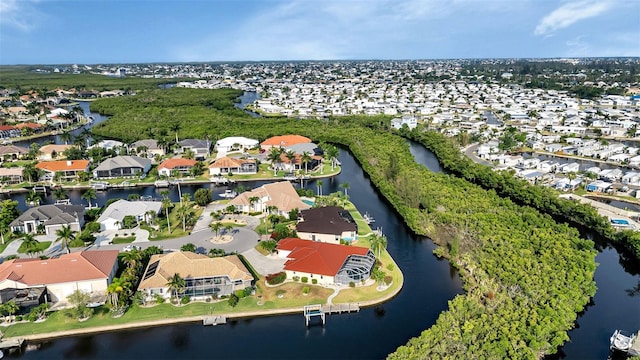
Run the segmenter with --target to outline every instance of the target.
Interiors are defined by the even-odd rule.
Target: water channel
[[[350,153],[341,149],[339,159],[343,166],[343,172],[334,178],[323,180],[323,193],[342,191],[338,184],[350,182],[349,196],[362,213],[367,212],[376,219],[374,226],[381,227],[388,238],[388,250],[403,271],[405,278],[403,290],[393,300],[378,306],[364,309],[357,314],[329,316],[326,327],[315,326],[306,329],[302,315],[279,316],[232,321],[225,326],[205,327],[199,324],[177,325],[57,339],[29,346],[23,353],[10,355],[27,359],[86,358],[97,359],[120,358],[292,358],[346,358],[381,359],[434,323],[439,313],[447,308],[447,301],[462,291],[457,272],[445,261],[437,259],[432,253],[435,245],[428,239],[414,236],[377,192]],[[606,359],[608,352],[608,338],[615,329],[640,330],[640,269],[633,262],[625,261],[614,248],[602,246],[595,260],[599,263],[595,276],[598,290],[590,305],[578,318],[575,329],[569,332],[570,340],[552,359]],[[132,193],[160,197],[159,190],[152,187],[144,187],[98,192],[97,203],[102,206],[109,198],[125,198]],[[416,160],[433,171],[443,171],[433,154],[416,143],[410,143],[410,149]],[[73,190],[68,193],[73,204],[81,204],[81,190]],[[192,193],[199,187],[212,187],[207,185],[182,186],[181,193]],[[179,200],[178,189],[172,186],[169,196],[175,201]],[[12,196],[24,210],[24,195],[17,194]],[[305,182],[305,188],[316,190],[316,181]],[[260,181],[242,184],[249,188],[260,186]],[[226,187],[213,187],[215,195],[224,191]],[[42,202],[53,203],[54,199],[50,195]]]

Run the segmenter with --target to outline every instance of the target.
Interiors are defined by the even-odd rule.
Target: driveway
[[[286,259],[280,259],[275,255],[265,256],[259,253],[254,247],[241,253],[259,274],[264,275],[272,274],[280,272],[283,270]]]

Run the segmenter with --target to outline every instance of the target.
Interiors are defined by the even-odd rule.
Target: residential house
[[[27,210],[10,223],[11,230],[15,232],[24,233],[29,233],[34,234],[38,232],[39,228],[47,235],[55,235],[56,230],[68,225],[74,231],[81,231],[84,221],[84,214],[85,208],[81,205],[71,205],[57,204],[55,205],[43,205],[27,209]]]
[[[110,150],[114,150],[118,151],[124,147],[125,147],[125,144],[119,141],[115,140],[103,140],[89,147],[90,148],[102,148],[102,149],[110,151]]]
[[[65,159],[64,153],[67,149],[71,148],[75,145],[49,144],[47,145],[43,145],[39,150],[38,160],[46,161],[58,159]]]
[[[400,129],[405,125],[407,126],[409,130],[414,130],[417,126],[417,121],[416,117],[412,116],[404,116],[401,118],[395,118],[391,120],[391,126],[396,129]]]
[[[600,180],[596,180],[596,181],[590,183],[585,186],[586,191],[597,192],[606,192],[611,188],[613,184],[611,183]]]
[[[103,178],[126,177],[139,176],[146,173],[150,170],[152,161],[150,159],[137,156],[130,156],[118,156],[104,160],[98,167],[93,170],[93,174],[95,178]]]
[[[5,184],[15,184],[22,183],[24,180],[22,173],[25,167],[14,167],[12,168],[0,168],[0,183]]]
[[[32,305],[42,302],[54,303],[52,309],[58,309],[70,306],[67,297],[77,290],[90,294],[90,300],[104,303],[107,288],[116,274],[118,266],[118,250],[92,250],[60,255],[59,257],[44,260],[35,258],[31,259],[16,259],[6,261],[0,265],[0,291],[11,292],[18,292],[18,298],[26,297],[26,301],[30,300]],[[40,298],[39,295],[44,293],[44,297]]]
[[[246,159],[234,158],[225,156],[215,160],[212,164],[209,165],[209,170],[210,176],[218,176],[230,174],[256,174],[258,170],[257,160],[253,159]]]
[[[358,227],[355,221],[349,212],[343,208],[335,206],[330,206],[326,207],[314,208],[300,211],[299,215],[299,221],[296,226],[296,231],[299,238],[314,241],[339,244],[343,241],[350,242],[357,240]]]
[[[276,147],[285,148],[292,145],[303,143],[310,143],[312,139],[299,135],[282,135],[280,136],[275,136],[267,139],[260,143],[261,149],[265,151],[269,151],[272,147]]]
[[[157,141],[153,139],[143,139],[145,140],[140,140],[130,144],[129,149],[136,151],[137,155],[141,155],[150,158],[154,158],[156,155],[161,157],[165,155],[165,151],[162,147],[158,145]]]
[[[227,204],[235,206],[236,210],[247,213],[252,212],[267,212],[269,208],[274,209],[272,213],[285,216],[293,209],[304,210],[311,208],[311,206],[301,200],[292,184],[288,181],[282,181],[273,183],[266,184],[253,190],[244,192],[232,200]]]
[[[234,151],[243,151],[257,147],[260,141],[244,137],[227,137],[222,139],[221,139],[216,142],[214,148],[218,153],[226,153]]]
[[[231,294],[238,290],[242,290],[251,286],[254,279],[242,262],[236,255],[210,258],[209,256],[181,251],[164,254],[152,255],[139,285],[137,289],[149,298],[157,294],[165,298],[169,298],[173,295],[168,285],[171,277],[176,273],[185,280],[185,287],[181,295],[188,296],[192,299],[203,299]]]
[[[169,177],[176,173],[178,173],[183,176],[186,176],[190,174],[191,168],[198,162],[192,159],[178,158],[173,158],[163,161],[158,167],[158,174],[163,175]]]
[[[9,160],[15,160],[20,159],[29,153],[29,149],[23,147],[12,145],[5,145],[0,147],[0,160],[8,161]]]
[[[52,181],[59,173],[59,179],[65,181],[75,180],[80,172],[87,172],[90,164],[89,160],[59,160],[55,161],[38,162],[35,167],[43,171],[43,175],[40,180],[47,181]]]
[[[189,150],[191,150],[194,154],[194,158],[197,160],[202,160],[206,159],[209,155],[210,149],[210,143],[208,140],[190,139],[186,139],[179,141],[180,151],[183,154]]]
[[[332,284],[347,285],[351,283],[359,283],[368,279],[375,265],[375,256],[370,249],[363,247],[342,245],[294,238],[286,238],[279,241],[276,250],[279,258],[287,259],[283,267],[288,279],[307,277],[312,283],[315,278],[319,284],[334,285]]]
[[[117,230],[122,228],[124,218],[127,216],[133,216],[138,223],[143,222],[148,222],[149,218],[159,215],[162,209],[162,203],[157,201],[130,201],[121,199],[110,204],[102,213],[96,221],[100,224],[100,231],[111,230]]]
[[[21,135],[21,131],[15,127],[13,126],[5,125],[1,125],[0,128],[0,139],[6,139],[18,137]]]

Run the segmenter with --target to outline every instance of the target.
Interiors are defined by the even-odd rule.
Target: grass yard
[[[129,236],[125,237],[119,236],[118,237],[114,237],[111,243],[114,244],[124,244],[131,243],[137,238],[134,236]]]
[[[37,250],[35,254],[44,252],[47,248],[48,249],[51,244],[51,241],[46,241],[42,242],[39,242],[37,246]],[[18,249],[18,253],[26,253],[27,250],[25,246],[24,242],[23,242]]]

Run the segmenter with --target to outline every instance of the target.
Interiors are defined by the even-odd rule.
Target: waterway
[[[344,169],[337,177],[323,180],[323,193],[341,191],[339,184],[349,182],[349,197],[361,211],[370,213],[377,221],[372,225],[380,227],[388,237],[388,249],[405,274],[405,286],[396,298],[380,306],[364,309],[358,314],[329,316],[326,327],[315,326],[306,329],[302,315],[293,315],[233,321],[226,326],[204,327],[199,324],[178,325],[58,339],[35,345],[36,350],[13,355],[28,359],[81,358],[103,359],[112,358],[292,358],[356,358],[381,359],[434,323],[439,313],[447,308],[447,301],[462,291],[457,272],[445,261],[437,259],[432,253],[435,246],[430,240],[412,235],[398,217],[374,188],[355,160],[348,152],[341,150],[339,157]],[[570,341],[549,359],[606,359],[608,354],[609,337],[615,329],[640,330],[640,269],[636,263],[627,259],[613,248],[603,245],[602,241],[594,239],[598,245],[597,266],[595,279],[598,290],[591,303],[577,319],[575,329],[569,332]],[[102,205],[110,198],[125,198],[132,193],[160,197],[160,189],[145,187],[98,192],[97,204]],[[419,144],[410,142],[410,149],[417,161],[436,173],[443,171],[435,156]],[[208,185],[181,185],[181,193],[192,193],[200,187],[212,187],[216,195],[228,188]],[[72,203],[80,205],[82,191],[74,190],[69,192]],[[169,194],[173,201],[179,201],[178,187],[172,187]],[[24,195],[17,194],[12,196],[24,210]],[[241,184],[249,188],[260,186],[263,182],[251,182]],[[316,181],[305,182],[305,188],[316,190]],[[50,194],[43,203],[54,203]],[[258,340],[261,346],[245,346]],[[103,121],[95,114],[96,121]]]
[[[312,358],[318,359],[337,358],[381,359],[434,323],[440,313],[447,308],[447,302],[462,291],[458,273],[446,261],[437,259],[432,252],[435,246],[430,240],[412,235],[399,218],[376,191],[356,161],[348,152],[341,150],[339,157],[343,167],[342,173],[333,178],[323,179],[323,194],[341,191],[340,184],[347,182],[351,185],[348,190],[349,197],[361,211],[370,213],[375,219],[374,227],[381,227],[388,238],[388,250],[404,273],[405,281],[402,291],[392,300],[378,306],[362,309],[359,313],[328,316],[326,327],[317,325],[306,328],[302,314],[238,320],[223,326],[204,327],[200,324],[188,324],[57,339],[37,345],[37,349],[14,355],[27,359],[86,358],[96,359],[119,358],[268,358],[289,359]],[[135,190],[109,191],[97,200],[101,204],[109,198],[123,196]],[[316,190],[316,181],[308,181],[304,187]],[[139,194],[156,193],[155,188],[144,188]],[[171,196],[177,200],[177,188],[171,188]],[[247,183],[248,188],[259,185]]]

